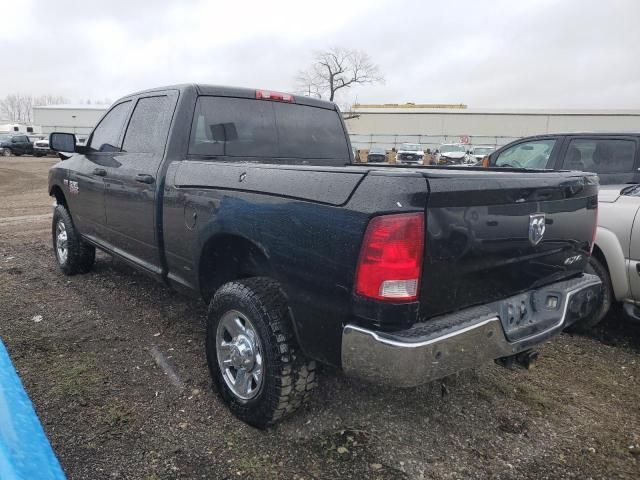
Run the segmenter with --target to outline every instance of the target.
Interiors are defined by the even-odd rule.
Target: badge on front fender
[[[530,215],[529,230],[529,239],[532,245],[537,245],[543,238],[545,232],[546,226],[546,217],[545,213],[539,213]]]

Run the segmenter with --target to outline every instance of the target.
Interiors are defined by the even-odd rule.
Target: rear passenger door
[[[152,273],[161,273],[157,223],[159,211],[156,207],[156,196],[162,185],[162,178],[160,168],[164,154],[169,130],[178,97],[177,90],[153,93],[139,98],[136,102],[124,136],[121,153],[118,158],[118,164],[110,167],[105,178],[105,207],[108,242],[115,251],[135,262]]]
[[[604,185],[632,183],[639,181],[638,164],[638,140],[631,136],[590,136],[569,136],[565,142],[561,156],[562,160],[557,166],[558,169],[575,170],[598,173],[600,179],[600,183]]]

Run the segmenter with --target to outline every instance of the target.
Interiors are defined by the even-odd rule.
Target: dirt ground
[[[542,347],[537,368],[509,370],[492,364],[417,389],[399,390],[374,387],[346,378],[338,371],[324,368],[313,400],[303,410],[269,431],[257,431],[233,418],[211,387],[204,354],[204,305],[181,296],[105,255],[99,255],[94,270],[85,276],[65,277],[55,267],[50,238],[51,200],[46,193],[47,168],[56,160],[25,157],[0,159],[0,336],[7,346],[64,469],[70,479],[162,479],[185,478],[331,479],[344,478],[400,479],[517,478],[640,478],[640,328],[612,316],[590,336],[564,334]],[[165,359],[176,375],[167,375],[159,365]]]

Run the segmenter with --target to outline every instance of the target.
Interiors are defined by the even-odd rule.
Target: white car
[[[469,163],[469,157],[467,153],[467,149],[465,145],[459,144],[442,144],[438,149],[439,154],[438,155],[437,164],[460,164]]]
[[[489,155],[495,151],[495,147],[491,146],[482,146],[481,145],[477,146],[471,147],[470,154],[476,162],[480,162],[485,157]]]
[[[424,155],[424,151],[423,146],[419,144],[415,144],[405,143],[400,146],[397,151],[397,163],[402,164],[423,164]]]
[[[34,156],[39,157],[45,156],[49,154],[55,153],[49,148],[49,139],[39,139],[34,142],[34,149],[33,147],[34,153],[33,151]]]

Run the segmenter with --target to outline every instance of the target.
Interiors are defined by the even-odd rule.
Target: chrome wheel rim
[[[56,249],[58,260],[60,264],[65,264],[67,260],[68,254],[68,238],[66,228],[62,221],[58,221],[56,228]]]
[[[230,310],[223,315],[218,325],[216,333],[216,347],[218,364],[225,382],[234,395],[242,400],[249,400],[253,398],[259,393],[263,383],[263,356],[261,343],[254,326],[246,316],[237,310]]]

